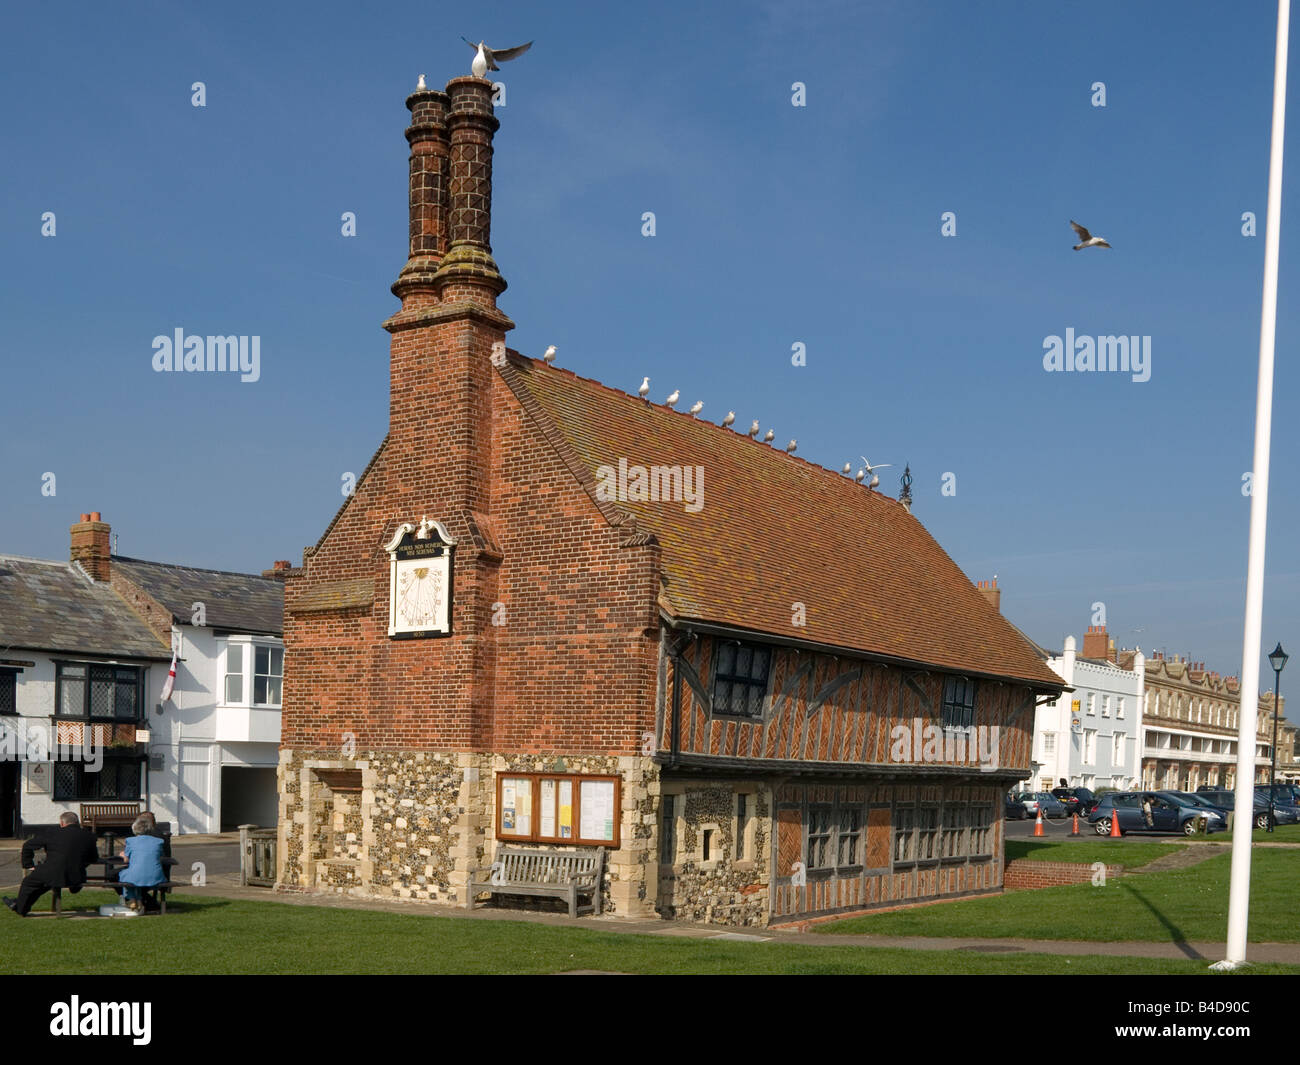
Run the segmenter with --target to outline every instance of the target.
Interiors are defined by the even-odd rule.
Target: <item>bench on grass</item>
[[[184,885],[169,880],[159,884],[137,888],[144,894],[151,897],[159,906],[159,915],[165,915],[167,911],[167,893]],[[118,886],[117,882],[105,880],[99,877],[89,877],[83,887],[97,886],[117,890]],[[52,898],[52,912],[57,916],[61,916],[61,895],[63,888],[51,888]]]
[[[564,898],[568,903],[570,917],[577,917],[580,911],[601,914],[601,892],[604,868],[604,847],[591,847],[568,851],[545,848],[527,848],[498,845],[494,862],[487,876],[472,877],[469,886],[469,904],[473,908],[477,895],[485,891],[494,895],[520,895]],[[591,896],[592,903],[579,905],[579,896]]]

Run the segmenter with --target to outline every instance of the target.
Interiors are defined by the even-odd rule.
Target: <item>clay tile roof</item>
[[[702,506],[692,513],[684,501],[660,502],[619,499],[605,514],[626,512],[661,544],[665,602],[675,619],[708,622],[965,672],[1016,679],[1059,691],[1062,682],[1025,638],[994,608],[904,506],[845,477],[739,433],[654,404],[534,360],[513,356],[500,374],[531,414],[542,410],[553,426],[540,426],[545,436],[555,431],[599,485],[602,465],[702,467]],[[791,624],[796,602],[806,606],[806,625]]]

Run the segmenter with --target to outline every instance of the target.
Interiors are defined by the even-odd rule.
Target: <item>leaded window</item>
[[[838,847],[838,866],[842,868],[861,865],[860,853],[862,820],[862,811],[859,805],[840,807]]]
[[[0,715],[9,715],[16,714],[16,681],[17,675],[14,671],[0,670]]]
[[[142,719],[143,703],[143,670],[139,667],[59,662],[56,671],[56,702],[58,717],[97,721],[137,722]]]
[[[969,729],[975,725],[975,681],[966,677],[948,676],[945,681],[942,710],[942,723],[945,728],[958,728]]]
[[[771,659],[770,649],[762,646],[728,641],[718,643],[713,695],[713,714],[753,718],[762,718],[763,703],[767,688]]]
[[[830,868],[832,853],[830,844],[832,831],[832,806],[828,804],[818,804],[809,806],[808,837],[808,870]]]
[[[138,800],[141,794],[141,760],[135,757],[127,758],[105,757],[101,768],[96,773],[90,765],[77,761],[56,762],[54,766],[54,796],[55,801]]]

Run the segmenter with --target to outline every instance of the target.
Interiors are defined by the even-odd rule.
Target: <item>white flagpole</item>
[[[1254,827],[1254,788],[1259,669],[1268,494],[1284,136],[1289,20],[1289,0],[1279,0],[1266,230],[1265,261],[1260,339],[1246,602],[1240,687],[1240,706],[1235,794],[1235,819],[1232,849],[1226,959],[1213,967],[1227,970],[1245,964],[1249,905],[1251,838]]]

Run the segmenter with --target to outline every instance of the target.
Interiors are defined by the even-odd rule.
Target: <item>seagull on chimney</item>
[[[675,390],[666,398],[665,403],[669,408],[673,408],[680,398],[680,390]]]
[[[424,74],[420,74],[418,79],[417,90],[424,90],[427,88]]]
[[[760,426],[758,420],[754,420],[752,423],[747,435],[752,439],[756,439],[760,430]]]
[[[763,438],[764,442],[771,443],[774,439],[775,434],[773,429],[769,429]]]
[[[509,61],[523,54],[531,47],[532,41],[520,46],[504,49],[495,49],[489,48],[481,41],[477,45],[462,36],[462,38],[471,48],[476,50],[476,54],[472,64],[472,71],[475,77],[484,77],[487,70],[500,70],[497,61]]]
[[[645,376],[638,390],[638,394],[641,398],[645,399],[650,389],[648,376]]]
[[[730,410],[721,422],[722,427],[729,427],[735,422],[735,412]]]
[[[1070,224],[1080,239],[1081,243],[1073,246],[1074,250],[1080,250],[1089,247],[1099,247],[1112,248],[1104,238],[1092,236],[1086,228],[1071,220]]]
[[[549,345],[543,356],[545,363],[549,365],[555,361],[556,355],[556,345]]]
[[[792,439],[786,447],[786,451],[791,454],[793,454],[797,447],[797,440]]]
[[[883,468],[887,468],[893,464],[878,464],[874,466],[869,462],[865,456],[861,456],[864,464],[865,473],[873,474],[876,469]]]

